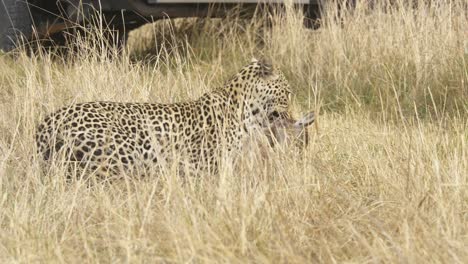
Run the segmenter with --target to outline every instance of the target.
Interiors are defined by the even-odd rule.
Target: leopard
[[[99,176],[108,177],[124,173],[131,173],[137,168],[161,168],[175,161],[193,171],[205,171],[216,172],[219,162],[219,156],[225,153],[235,153],[244,139],[253,133],[267,127],[272,114],[288,112],[292,91],[291,86],[284,73],[267,59],[253,59],[222,85],[203,94],[197,99],[171,103],[94,101],[68,105],[46,116],[37,127],[35,139],[38,152],[44,161],[57,160],[60,156],[63,161],[70,162]]]

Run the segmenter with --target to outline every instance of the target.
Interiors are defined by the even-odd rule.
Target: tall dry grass
[[[353,12],[338,12],[333,8],[328,9],[321,28],[315,32],[303,29],[300,15],[294,12],[276,18],[272,29],[261,28],[262,18],[254,22],[239,21],[234,18],[201,22],[188,20],[168,24],[159,22],[132,34],[128,53],[113,58],[101,48],[99,36],[95,44],[76,39],[77,47],[63,58],[43,52],[30,56],[21,51],[15,57],[1,56],[0,62],[0,262],[171,262],[326,262],[417,262],[464,263],[468,261],[468,112],[466,31],[467,27],[466,5],[461,1],[430,2],[411,8],[402,2],[391,6],[368,6],[359,3]],[[34,144],[34,127],[44,115],[66,104],[95,100],[154,102],[174,102],[195,98],[219,85],[252,57],[260,54],[268,56],[287,73],[296,93],[292,106],[296,113],[313,109],[320,113],[311,134],[311,143],[303,153],[293,153],[289,150],[270,151],[270,160],[263,161],[251,153],[233,166],[225,164],[218,175],[203,175],[197,178],[182,179],[172,170],[162,171],[144,179],[128,177],[120,182],[89,185],[81,181],[67,182],[64,176],[65,170],[60,164],[42,169]],[[149,58],[141,59],[148,48],[156,52]]]

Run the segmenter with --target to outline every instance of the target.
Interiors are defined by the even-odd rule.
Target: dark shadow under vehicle
[[[137,28],[146,23],[162,19],[193,17],[207,18],[216,17],[224,17],[236,7],[244,17],[251,17],[255,11],[268,12],[273,7],[280,7],[284,5],[285,0],[265,0],[261,1],[251,0],[99,0],[60,0],[56,1],[42,0],[1,0],[0,7],[0,50],[9,51],[15,48],[20,41],[26,42],[35,39],[47,39],[59,42],[63,41],[63,32],[71,29],[89,25],[96,23],[95,17],[102,18],[107,29],[111,32],[115,45],[123,45],[130,30]],[[317,27],[322,4],[320,0],[292,0],[293,4],[304,10],[305,18],[304,25],[310,28]]]

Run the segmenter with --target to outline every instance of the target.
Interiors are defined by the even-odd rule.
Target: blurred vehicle
[[[240,12],[247,17],[252,15],[258,7],[265,8],[284,5],[285,0],[151,0],[58,0],[54,1],[48,0],[0,0],[0,49],[8,51],[14,48],[20,40],[31,40],[35,38],[46,38],[53,39],[66,30],[84,24],[97,14],[101,16],[107,27],[117,34],[120,43],[124,43],[128,31],[136,28],[146,23],[166,18],[197,17],[225,17],[232,8],[239,8]],[[306,19],[305,25],[309,27],[314,26],[320,14],[320,0],[287,0],[304,9]]]

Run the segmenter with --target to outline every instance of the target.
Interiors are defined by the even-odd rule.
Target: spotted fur
[[[36,141],[39,152],[45,160],[51,160],[59,153],[63,153],[65,160],[78,162],[81,167],[106,173],[108,175],[130,170],[136,167],[161,166],[177,158],[182,158],[195,169],[216,168],[220,146],[223,145],[227,151],[235,150],[244,137],[248,137],[249,133],[264,126],[269,121],[268,116],[275,112],[287,112],[291,91],[288,82],[282,73],[264,61],[253,60],[223,86],[205,94],[193,101],[170,104],[103,102],[92,102],[75,104],[61,109],[50,115],[37,127]]]

